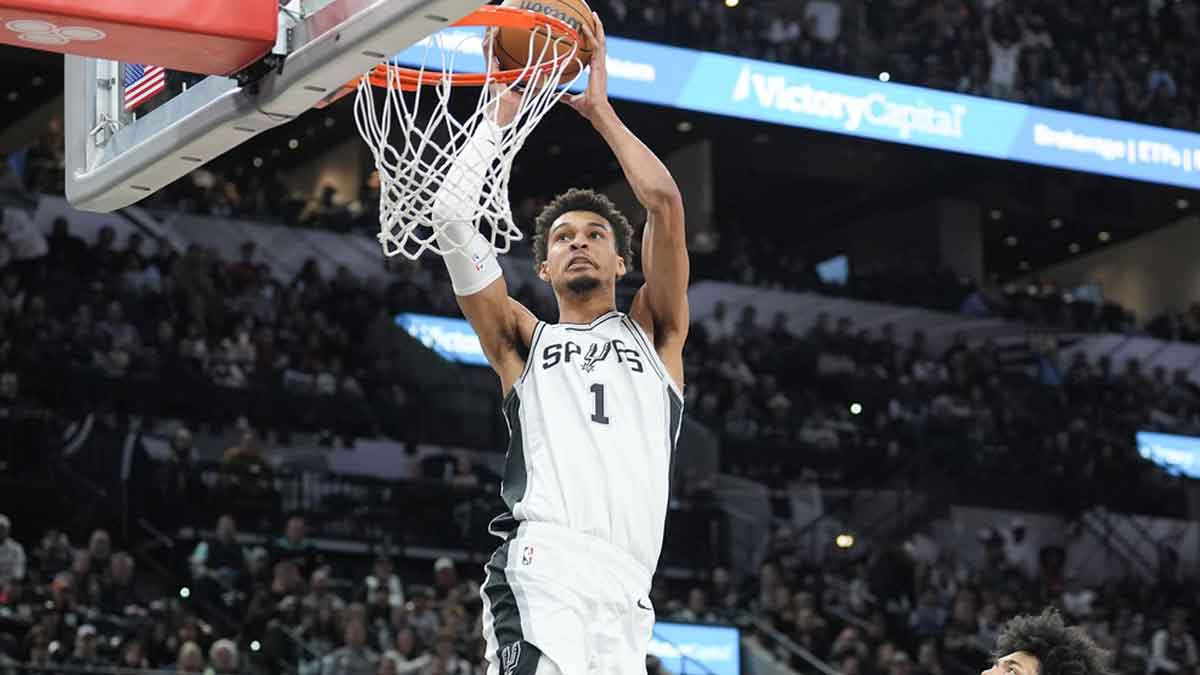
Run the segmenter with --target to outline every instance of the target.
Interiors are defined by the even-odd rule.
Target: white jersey
[[[661,552],[674,451],[682,420],[683,398],[644,331],[629,316],[613,310],[588,324],[548,324],[539,322],[534,331],[524,372],[504,401],[504,413],[511,434],[501,494],[509,511],[492,521],[491,532],[504,536],[522,521],[550,523],[607,541],[653,572]]]

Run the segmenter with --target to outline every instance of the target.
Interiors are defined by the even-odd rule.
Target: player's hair
[[[1018,616],[1007,622],[1000,632],[994,657],[998,658],[1019,651],[1027,652],[1039,660],[1039,675],[1109,675],[1106,663],[1106,652],[1096,645],[1080,627],[1067,627],[1062,616],[1053,608],[1048,608],[1039,615]]]
[[[546,260],[548,253],[548,233],[553,224],[562,214],[573,211],[586,211],[596,213],[605,219],[612,227],[617,254],[624,259],[627,267],[632,269],[633,232],[628,220],[608,197],[589,189],[573,188],[556,197],[544,207],[537,217],[533,242],[535,257],[535,270]]]

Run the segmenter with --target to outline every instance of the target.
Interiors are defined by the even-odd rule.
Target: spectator
[[[393,565],[390,557],[381,554],[377,556],[373,564],[373,573],[364,579],[365,592],[364,599],[371,598],[378,589],[384,589],[387,595],[389,607],[402,607],[405,603],[403,584],[393,570]]]
[[[445,556],[436,560],[434,566],[435,588],[435,597],[439,603],[464,603],[469,602],[479,597],[479,588],[477,583],[472,580],[461,580],[454,562]]]
[[[173,532],[179,526],[188,506],[202,502],[206,491],[202,482],[199,469],[196,465],[196,452],[191,431],[185,426],[180,425],[173,433],[169,445],[169,454],[166,459],[156,466],[153,487],[155,494],[153,499],[158,523],[168,531]],[[173,352],[173,340],[167,337],[163,347]],[[166,358],[172,358],[172,354],[166,354]]]
[[[344,645],[322,659],[321,675],[374,675],[378,664],[378,655],[366,646],[367,631],[362,619],[353,618],[347,621],[344,632]]]
[[[98,602],[103,584],[103,576],[99,571],[92,555],[88,550],[78,550],[74,552],[68,578],[70,590],[75,593],[75,598],[86,607],[95,607]]]
[[[1200,662],[1194,638],[1186,632],[1186,613],[1180,609],[1171,610],[1170,618],[1167,627],[1157,631],[1151,641],[1149,666],[1148,671],[1149,675],[1162,675],[1166,673],[1193,673]]]
[[[921,594],[919,604],[911,613],[909,624],[915,635],[921,638],[926,638],[938,635],[942,632],[947,619],[945,610],[939,606],[939,599],[936,592],[932,590],[928,590]]]
[[[124,552],[118,552],[111,557],[110,568],[110,573],[101,590],[99,608],[106,612],[117,615],[131,615],[145,612],[145,602],[140,596],[134,579],[135,563],[131,555]]]
[[[309,592],[302,601],[306,610],[314,611],[319,607],[327,605],[337,612],[342,611],[345,607],[345,603],[329,589],[330,573],[328,568],[319,568],[312,573],[309,586]]]
[[[421,648],[417,640],[416,634],[412,628],[405,627],[397,631],[393,648],[384,657],[394,662],[396,669],[396,675],[411,675],[420,672],[430,664],[431,656]]]
[[[232,515],[224,514],[218,518],[215,535],[211,540],[199,542],[194,550],[190,559],[192,574],[194,579],[215,578],[223,587],[236,585],[245,568],[246,556],[243,548],[237,540],[236,521]]]
[[[295,515],[288,518],[286,522],[284,535],[275,541],[273,559],[277,561],[290,561],[296,564],[299,571],[302,575],[311,575],[318,565],[318,554],[306,536],[306,525],[303,517]]]
[[[109,533],[106,530],[98,529],[93,532],[89,541],[88,552],[90,556],[90,560],[91,570],[95,573],[102,576],[109,570],[111,551],[111,541]]]
[[[932,640],[928,640],[921,643],[918,650],[917,669],[918,675],[943,675],[945,671],[942,665],[936,642]]]
[[[10,537],[11,523],[6,515],[0,514],[0,596],[7,597],[11,595],[13,587],[23,581],[26,575],[26,557],[24,549],[21,544]],[[0,604],[5,604],[1,600]]]
[[[196,642],[192,641],[186,641],[180,646],[174,670],[179,673],[188,673],[197,674],[204,673],[205,669],[205,664],[202,650]]]
[[[205,671],[205,675],[233,675],[239,671],[238,649],[235,643],[228,639],[220,639],[213,643],[209,651],[209,666]]]
[[[717,619],[714,613],[709,609],[705,590],[698,588],[693,588],[689,591],[687,603],[685,607],[676,614],[677,618],[683,621],[703,623],[716,623]]]
[[[446,675],[471,675],[471,668],[469,663],[458,654],[455,648],[456,637],[453,632],[444,630],[438,635],[433,662],[441,668],[440,672]]]
[[[120,661],[117,667],[121,670],[146,670],[150,669],[150,664],[141,641],[137,639],[127,640],[122,646]]]
[[[896,651],[891,658],[890,665],[887,671],[888,675],[913,675],[913,666],[909,656],[905,651]]]
[[[71,234],[69,221],[62,217],[58,217],[53,221],[51,235],[47,238],[48,246],[48,251],[46,263],[48,269],[67,275],[69,271],[82,269],[87,253],[86,246],[81,239]]]
[[[84,624],[76,631],[76,635],[73,653],[64,661],[65,665],[75,668],[86,669],[98,668],[105,665],[105,661],[99,656],[97,646],[98,638],[96,628],[91,624]]]

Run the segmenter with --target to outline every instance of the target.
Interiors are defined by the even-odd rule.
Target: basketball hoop
[[[473,53],[478,34],[449,38],[439,33],[427,38],[419,69],[380,64],[356,83],[355,119],[361,135],[371,149],[380,181],[380,243],[386,256],[402,255],[415,261],[426,249],[442,256],[466,246],[470,241],[438,241],[438,236],[449,224],[469,224],[490,240],[496,252],[507,253],[512,242],[524,238],[513,220],[507,193],[512,162],[531,132],[582,72],[582,62],[574,76],[563,76],[576,59],[580,35],[565,23],[539,13],[512,8],[489,6],[480,9],[452,25],[527,29],[529,33],[528,59],[523,68],[503,70],[494,67],[488,38],[481,41],[485,72],[456,72],[455,64],[458,53]],[[485,166],[470,168],[483,183],[482,195],[441,194],[445,177],[464,147],[488,117],[489,105],[508,92],[519,94],[520,102],[513,121],[497,130],[495,159]],[[448,110],[455,87],[480,87],[473,112],[460,121]],[[458,198],[459,216],[449,221],[434,214],[435,199]],[[382,107],[375,100],[373,86],[386,90]],[[441,57],[428,64],[435,48]]]

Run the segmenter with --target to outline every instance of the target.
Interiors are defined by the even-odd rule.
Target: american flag
[[[125,110],[132,110],[164,89],[166,85],[164,68],[156,66],[147,66],[140,64],[125,63],[123,68],[124,104]]]

